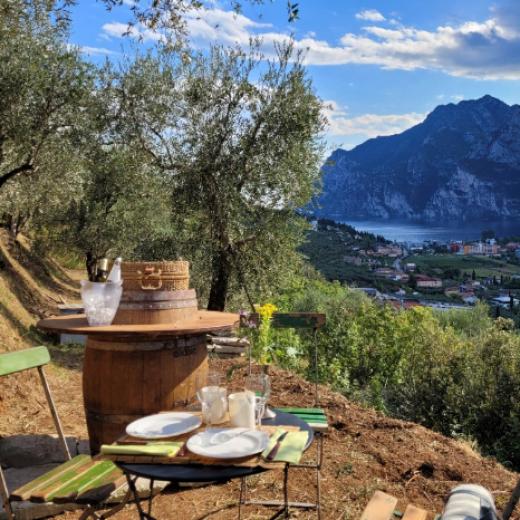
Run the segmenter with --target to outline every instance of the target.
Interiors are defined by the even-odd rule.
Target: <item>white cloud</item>
[[[103,31],[102,35],[111,37],[120,38],[127,35],[135,38],[139,38],[145,41],[160,41],[163,37],[157,32],[146,28],[140,24],[130,26],[127,24],[119,22],[110,22],[112,23],[107,23],[102,26]]]
[[[399,133],[423,121],[426,115],[414,112],[402,114],[364,114],[357,116],[349,116],[347,108],[340,105],[334,101],[325,101],[325,107],[323,111],[329,122],[327,133],[332,136],[343,136],[362,135],[368,138]]]
[[[390,28],[373,25],[363,27],[359,33],[345,33],[337,44],[316,37],[313,33],[309,33],[303,38],[295,41],[295,48],[305,51],[305,63],[309,65],[334,65],[353,64],[378,66],[384,69],[412,70],[421,69],[437,70],[451,75],[482,79],[520,79],[520,1],[504,7],[492,9],[489,19],[480,22],[468,21],[456,26],[448,25],[440,26],[433,30],[423,30],[412,26],[395,25]],[[288,34],[273,30],[272,25],[255,21],[241,14],[214,8],[191,12],[186,19],[188,31],[195,45],[204,46],[215,43],[247,45],[251,37],[258,36],[262,38],[265,52],[270,55],[275,44],[290,40]],[[133,27],[130,33],[145,40],[160,40],[158,34],[143,27]],[[127,29],[127,25],[116,23],[103,25],[104,33],[114,37],[122,35]],[[368,10],[357,14],[364,15],[378,11]]]
[[[118,55],[119,53],[106,48],[98,47],[85,46],[81,46],[79,51],[85,54],[99,56],[105,55],[106,56],[114,55]]]
[[[385,17],[378,11],[374,9],[368,9],[370,10],[366,10],[356,13],[355,17],[358,19],[363,20],[374,22],[378,22],[385,21]]]

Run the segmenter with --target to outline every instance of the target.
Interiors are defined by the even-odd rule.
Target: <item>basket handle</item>
[[[148,266],[144,268],[144,274],[142,271],[138,271],[138,274],[141,275],[140,282],[140,286],[142,290],[157,290],[161,288],[163,282],[161,278],[162,273],[162,269],[156,269],[152,266]],[[152,283],[146,283],[150,281]]]

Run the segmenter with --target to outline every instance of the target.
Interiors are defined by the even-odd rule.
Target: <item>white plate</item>
[[[177,436],[194,430],[201,425],[201,420],[199,416],[184,412],[168,412],[147,416],[139,419],[129,424],[126,428],[126,433],[133,437],[144,439],[159,439]]]
[[[267,433],[255,430],[249,430],[242,428],[235,428],[233,429],[211,429],[197,434],[190,438],[187,443],[187,448],[193,453],[201,456],[220,459],[226,459],[246,457],[252,455],[262,452],[267,446],[269,438]]]

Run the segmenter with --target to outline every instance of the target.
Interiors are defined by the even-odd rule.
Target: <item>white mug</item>
[[[250,391],[245,391],[232,394],[228,396],[230,421],[233,426],[251,429],[255,429],[255,403],[256,399],[254,393]]]

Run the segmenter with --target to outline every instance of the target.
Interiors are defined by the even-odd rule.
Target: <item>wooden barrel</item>
[[[206,379],[208,368],[206,339],[205,334],[133,341],[132,338],[88,338],[83,373],[83,391],[90,445],[92,453],[98,453],[101,444],[112,443],[124,433],[126,425],[139,417],[182,406],[194,397],[197,389]]]
[[[189,290],[167,291],[153,291],[149,292],[141,291],[132,291],[124,290],[113,324],[160,324],[173,323],[187,319],[192,316],[198,310],[198,304],[195,289],[187,289]]]
[[[123,262],[121,268],[123,283],[123,293],[119,307],[113,322],[117,325],[126,324],[163,324],[179,322],[188,318],[196,312],[198,307],[195,290],[189,288],[189,263],[185,261],[165,261],[161,262]]]

